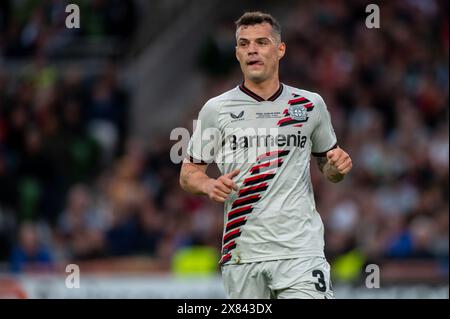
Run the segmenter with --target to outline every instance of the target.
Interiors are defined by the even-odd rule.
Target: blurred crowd
[[[133,1],[107,0],[79,0],[75,1],[59,0],[2,0],[0,4],[0,57],[13,59],[24,58],[32,58],[36,56],[44,55],[52,59],[59,58],[66,58],[75,51],[78,55],[82,55],[83,50],[88,48],[80,47],[80,40],[84,39],[85,47],[94,42],[106,39],[103,43],[119,40],[126,45],[136,26],[136,9]],[[67,4],[77,4],[79,8],[81,28],[66,28],[66,18],[70,15],[66,11]],[[85,51],[92,55],[95,51]]]
[[[328,1],[301,1],[280,16],[287,53],[281,64],[282,83],[320,93],[328,105],[340,146],[353,157],[353,172],[340,184],[329,183],[319,172],[313,160],[311,164],[317,206],[325,225],[327,259],[337,265],[347,257],[357,264],[390,260],[431,260],[439,262],[444,277],[448,275],[449,210],[448,199],[448,3],[444,1],[387,1],[381,3],[381,28],[368,30],[365,25],[365,4],[360,1]],[[58,263],[102,258],[145,255],[169,267],[176,252],[185,247],[206,246],[220,250],[223,221],[222,208],[203,197],[190,196],[181,190],[178,183],[179,165],[171,163],[169,155],[171,144],[168,137],[153,138],[150,144],[130,138],[127,118],[130,105],[129,93],[117,80],[117,67],[110,63],[95,77],[85,76],[79,68],[69,68],[63,72],[52,68],[44,57],[32,62],[19,80],[0,69],[0,261],[6,262],[13,271],[52,269]],[[202,102],[238,84],[241,80],[238,64],[234,60],[234,24],[229,19],[211,31],[210,47],[202,53],[206,77],[210,86],[205,90]],[[2,57],[15,56],[13,48],[20,47],[20,55],[36,57],[40,53],[25,46],[27,24],[35,23],[33,19],[6,19],[0,14],[0,50]],[[193,119],[202,105],[198,104],[187,112],[186,118]],[[113,1],[91,1],[96,5]],[[33,15],[39,21],[38,9]],[[214,67],[204,61],[214,61]],[[58,2],[44,1],[49,5]]]

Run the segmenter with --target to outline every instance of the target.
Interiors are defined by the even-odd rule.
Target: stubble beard
[[[268,79],[266,75],[265,72],[258,72],[256,73],[250,72],[248,73],[247,74],[247,78],[251,81],[258,84],[263,82]]]

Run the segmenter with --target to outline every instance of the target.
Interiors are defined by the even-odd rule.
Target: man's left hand
[[[346,153],[342,148],[338,147],[329,151],[328,151],[326,155],[328,160],[329,165],[335,168],[340,174],[345,175],[352,169],[352,161],[348,153]]]

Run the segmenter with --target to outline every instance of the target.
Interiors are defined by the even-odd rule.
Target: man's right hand
[[[234,189],[236,192],[238,188],[236,184],[232,179],[239,174],[240,170],[237,169],[227,174],[223,175],[216,179],[210,179],[205,186],[205,191],[209,198],[214,201],[220,203],[224,203],[226,199],[231,193]]]

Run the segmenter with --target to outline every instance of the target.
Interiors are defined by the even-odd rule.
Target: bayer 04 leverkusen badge
[[[307,109],[302,105],[290,105],[288,109],[290,115],[292,119],[300,121],[304,121],[307,120]]]

